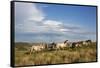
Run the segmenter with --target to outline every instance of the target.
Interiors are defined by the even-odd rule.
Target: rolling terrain
[[[73,48],[67,48],[58,50],[54,50],[52,49],[53,50],[48,50],[46,49],[42,51],[38,52],[33,52],[30,56],[29,51],[29,50],[31,46],[29,43],[15,43],[15,66],[19,66],[30,65],[38,65],[53,64],[57,64],[70,63],[74,63],[89,62],[96,62],[97,60],[97,56],[96,43],[94,42],[92,42],[92,44],[88,46],[85,46]],[[37,44],[39,43],[34,43],[34,45]]]

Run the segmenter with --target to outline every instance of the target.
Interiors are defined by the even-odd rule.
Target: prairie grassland
[[[92,43],[92,44],[88,46],[84,46],[75,48],[66,48],[62,50],[51,50],[49,51],[47,50],[39,52],[35,52],[30,55],[28,52],[28,49],[31,47],[27,45],[29,44],[20,45],[22,44],[16,44],[15,47],[15,66],[19,66],[30,65],[38,65],[42,64],[40,65],[44,64],[42,65],[47,64],[53,64],[68,63],[73,63],[88,62],[93,62],[97,61],[96,57],[97,58],[96,54],[97,56],[96,43]]]

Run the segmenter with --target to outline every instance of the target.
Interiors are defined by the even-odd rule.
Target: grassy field
[[[51,50],[49,51],[47,50],[39,52],[35,52],[30,55],[28,52],[28,51],[31,46],[27,43],[16,43],[15,46],[15,66],[20,66],[29,65],[33,65],[48,64],[53,64],[68,63],[72,63],[87,62],[95,62],[97,57],[96,56],[97,52],[96,51],[96,43],[92,43],[91,45],[87,46],[80,47],[76,48],[66,48],[62,50]]]

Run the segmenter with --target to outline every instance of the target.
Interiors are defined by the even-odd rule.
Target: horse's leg
[[[33,49],[30,49],[30,56],[32,53]]]
[[[31,49],[30,51],[30,56],[31,54]]]
[[[31,54],[31,49],[30,51],[30,56]]]

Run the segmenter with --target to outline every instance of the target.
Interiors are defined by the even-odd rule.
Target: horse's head
[[[86,42],[93,42],[90,40],[86,40]]]
[[[68,40],[66,40],[65,39],[64,44],[67,43]]]
[[[57,43],[52,42],[54,43],[51,43],[51,45],[55,45]]]

